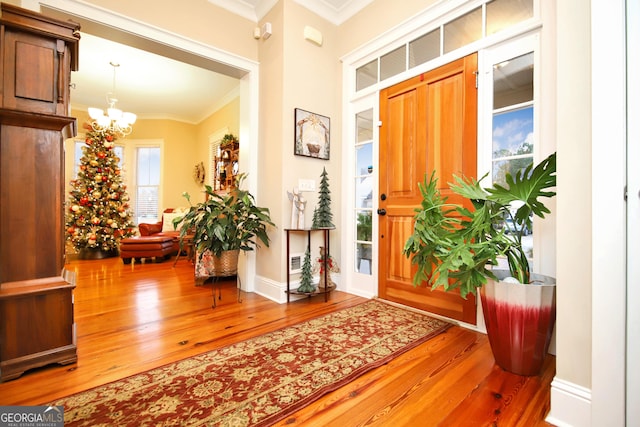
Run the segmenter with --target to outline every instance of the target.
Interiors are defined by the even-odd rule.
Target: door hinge
[[[383,123],[381,122],[383,121],[378,121],[377,126],[380,127],[381,127]]]
[[[475,72],[474,70],[475,80],[475,88],[478,89],[479,81],[479,72],[477,69]]]

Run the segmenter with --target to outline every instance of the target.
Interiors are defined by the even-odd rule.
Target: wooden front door
[[[412,281],[416,269],[402,252],[405,243],[412,232],[415,209],[420,206],[421,198],[417,183],[423,182],[425,175],[435,170],[438,182],[444,193],[454,174],[475,177],[477,160],[477,92],[476,88],[477,54],[473,54],[381,91],[380,96],[380,139],[379,252],[379,297],[472,324],[476,324],[476,300],[471,294],[465,301],[457,292],[445,292],[440,289],[433,291],[424,284],[416,287]],[[458,202],[452,195],[449,201]]]

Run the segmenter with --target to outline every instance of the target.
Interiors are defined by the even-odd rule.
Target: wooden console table
[[[290,229],[292,228],[285,229],[286,235],[286,247],[287,279],[287,288],[286,292],[287,296],[287,303],[290,303],[290,295],[305,295],[309,297],[324,294],[325,300],[327,303],[330,292],[335,289],[335,286],[329,285],[327,280],[328,276],[328,268],[324,268],[324,282],[327,287],[323,290],[317,289],[313,292],[298,292],[300,291],[290,289],[290,283],[291,275],[289,267],[290,257],[290,233],[307,233],[307,248],[310,252],[311,244],[311,236],[312,232],[322,231],[327,260],[330,256],[330,242],[329,231],[336,229],[333,227],[328,228],[320,228]]]

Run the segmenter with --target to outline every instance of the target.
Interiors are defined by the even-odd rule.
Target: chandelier
[[[92,120],[91,127],[97,131],[110,131],[115,133],[121,137],[128,135],[132,132],[132,126],[135,122],[137,117],[134,113],[126,112],[116,108],[117,98],[115,97],[116,91],[116,69],[121,65],[110,61],[110,64],[113,68],[113,83],[112,92],[108,93],[107,98],[108,107],[106,115],[102,109],[90,107],[88,110],[89,115]]]

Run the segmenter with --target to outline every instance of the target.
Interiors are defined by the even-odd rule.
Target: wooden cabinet
[[[79,25],[48,18],[40,14],[3,3],[0,7],[0,81],[1,85],[0,108],[0,380],[14,377],[27,369],[55,362],[67,363],[75,360],[75,334],[73,326],[73,290],[75,283],[64,270],[64,139],[76,136],[76,118],[68,117],[70,72],[77,69],[79,34]]]
[[[239,167],[238,158],[239,160],[239,144],[236,142],[221,148],[215,160],[214,191],[228,191],[235,186],[235,182]]]
[[[37,279],[27,282],[4,283],[0,293],[0,365],[0,380],[4,381],[16,378],[29,369],[53,363],[67,364],[77,361],[75,326],[73,308],[73,290],[75,286],[75,276],[69,272],[65,271],[64,277]]]

